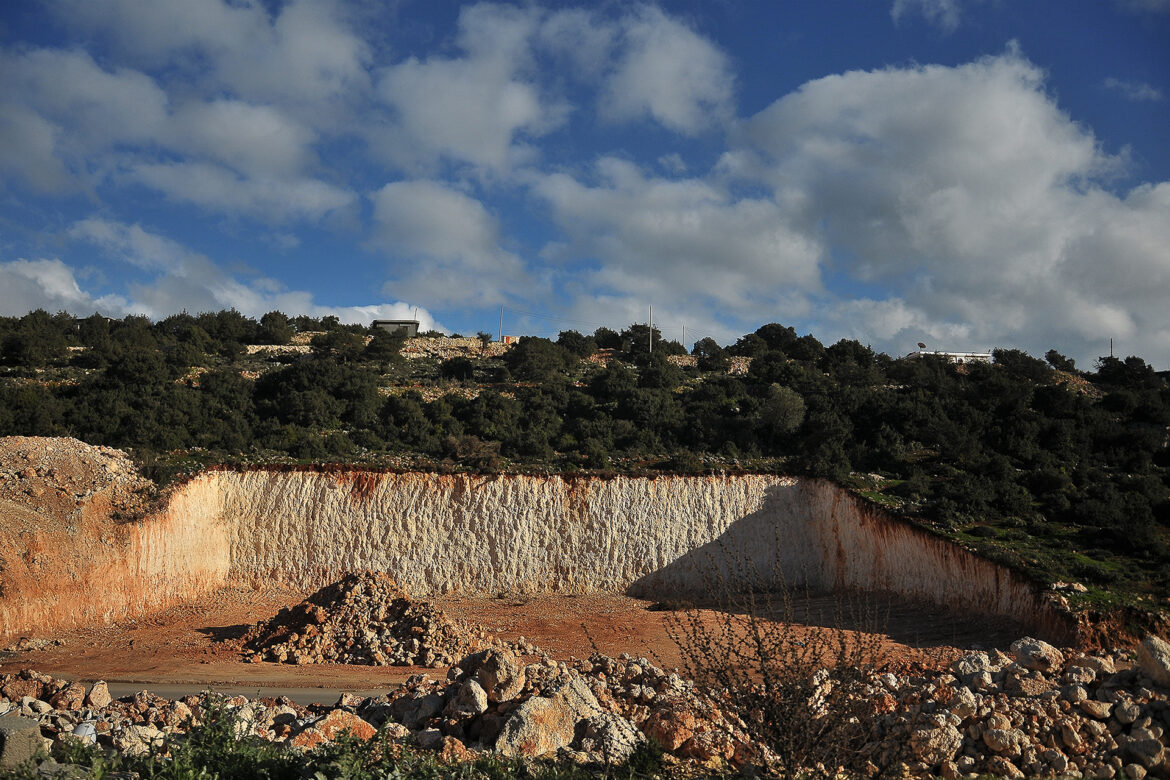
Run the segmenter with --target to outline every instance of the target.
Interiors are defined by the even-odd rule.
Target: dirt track
[[[258,688],[313,688],[359,690],[395,686],[412,674],[423,672],[441,676],[445,671],[413,667],[378,667],[326,664],[303,666],[243,662],[240,638],[248,626],[305,597],[303,592],[278,589],[263,592],[238,587],[149,617],[107,626],[77,629],[54,636],[65,644],[34,651],[0,654],[0,673],[29,668],[66,678],[161,684],[254,686]],[[670,613],[648,609],[651,603],[619,595],[570,596],[546,595],[533,597],[495,598],[446,597],[434,601],[452,617],[478,625],[508,641],[524,637],[557,659],[589,656],[594,646],[609,655],[629,654],[649,657],[663,667],[683,666],[683,658],[666,630]],[[926,658],[948,657],[952,646],[1004,646],[1019,635],[1014,629],[974,624],[964,618],[905,603],[869,600],[864,608],[853,608],[848,600],[829,595],[797,600],[793,630],[800,633],[828,630],[823,626],[879,627],[877,634],[885,661],[923,659],[916,647],[926,648]],[[720,619],[719,613],[705,609],[698,614],[709,625]],[[778,614],[783,607],[771,605]]]

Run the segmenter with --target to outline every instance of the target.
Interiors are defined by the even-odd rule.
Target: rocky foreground
[[[620,762],[648,738],[678,758],[707,764],[756,765],[781,770],[783,758],[752,737],[751,713],[735,713],[726,691],[706,690],[641,658],[596,656],[570,663],[549,661],[527,665],[507,649],[492,648],[462,658],[441,680],[419,675],[390,695],[368,698],[345,695],[333,706],[299,706],[287,699],[230,699],[225,703],[238,719],[240,734],[306,751],[346,733],[367,741],[381,729],[392,739],[412,742],[454,763],[491,751],[508,756],[551,756],[579,762]],[[863,775],[900,766],[916,775],[938,774],[950,778],[986,773],[1007,777],[1170,778],[1170,645],[1149,636],[1135,654],[1062,652],[1033,638],[1014,642],[1009,653],[970,652],[943,669],[870,672],[860,693],[867,706],[874,739],[858,747]],[[161,750],[202,721],[212,703],[208,694],[169,701],[144,692],[112,702],[103,683],[86,686],[26,671],[0,678],[0,730],[7,734],[0,762],[11,762],[55,741],[78,739],[129,753]],[[810,701],[809,721],[835,717]],[[832,672],[820,674],[830,688]]]

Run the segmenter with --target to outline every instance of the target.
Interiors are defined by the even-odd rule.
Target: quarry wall
[[[59,533],[49,543],[76,553],[53,555],[52,571],[2,576],[8,591],[0,600],[0,634],[115,618],[174,603],[228,583],[278,582],[314,589],[353,569],[387,570],[418,596],[448,592],[623,591],[650,598],[686,597],[709,592],[714,574],[738,586],[779,581],[819,589],[879,590],[1016,621],[1047,637],[1062,638],[1068,629],[1033,586],[1007,570],[869,506],[828,482],[761,475],[640,478],[301,471],[261,470],[204,472],[173,492],[164,507],[138,523],[118,527],[119,538],[102,543],[91,532]],[[43,576],[57,585],[38,594],[36,582]]]

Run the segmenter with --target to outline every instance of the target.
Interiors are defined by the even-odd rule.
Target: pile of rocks
[[[548,660],[527,665],[507,648],[492,648],[465,657],[440,681],[418,674],[392,694],[368,699],[346,694],[333,706],[299,706],[287,698],[249,700],[241,696],[226,700],[240,736],[250,735],[297,749],[311,749],[346,733],[369,740],[380,726],[391,738],[439,751],[445,761],[463,761],[491,751],[508,756],[551,756],[579,762],[621,762],[650,736],[680,758],[701,761],[757,762],[768,757],[748,736],[744,723],[689,681],[655,667],[645,659],[593,657],[570,664]],[[35,723],[46,748],[56,741],[78,739],[132,754],[159,749],[202,722],[213,705],[209,693],[168,701],[144,691],[112,702],[105,682],[87,686],[27,671],[0,677],[0,715],[15,715]]]
[[[71,438],[0,437],[0,500],[10,501],[39,515],[43,521],[76,522],[83,508],[96,501],[99,510],[125,516],[140,515],[154,495],[155,485],[140,475],[133,463],[123,451],[103,446],[91,446]],[[12,524],[20,525],[20,513],[13,513]]]
[[[1123,654],[1101,653],[1092,654],[1064,653],[1043,642],[1028,637],[1011,644],[1010,654],[973,652],[960,657],[948,670],[901,676],[890,674],[875,676],[869,693],[883,738],[868,745],[865,751],[875,766],[888,766],[904,755],[917,773],[956,778],[982,772],[1004,777],[1061,776],[1139,780],[1148,776],[1170,778],[1170,645],[1154,637],[1144,639],[1134,665]]]
[[[494,647],[464,657],[439,681],[418,674],[392,694],[369,698],[345,695],[333,706],[300,707],[288,699],[227,699],[238,733],[305,750],[327,743],[345,732],[367,740],[380,728],[388,737],[438,751],[445,762],[464,761],[489,751],[510,756],[550,756],[578,762],[619,763],[648,738],[663,746],[675,760],[720,764],[777,766],[777,757],[753,739],[751,728],[730,705],[726,692],[708,691],[641,658],[593,656],[582,661],[525,663],[509,649]],[[1139,780],[1170,777],[1170,645],[1149,636],[1133,660],[1125,653],[1074,654],[1027,637],[1013,644],[1009,653],[968,652],[947,668],[873,672],[860,692],[874,739],[860,750],[873,774],[903,769],[914,776],[973,777],[981,773],[1005,777],[1050,776]],[[76,738],[132,753],[165,747],[214,710],[208,694],[169,701],[144,692],[112,702],[103,682],[88,687],[27,671],[0,677],[0,715],[16,714],[46,742]],[[840,717],[840,713],[808,707],[809,719]],[[833,685],[832,675],[822,671],[823,688]]]
[[[294,664],[335,663],[379,666],[408,665],[431,667],[447,666],[463,655],[483,646],[489,641],[483,632],[458,624],[428,602],[412,600],[386,574],[373,572],[347,574],[343,579],[320,590],[298,605],[283,609],[273,618],[254,627],[245,637],[245,654],[253,663],[266,660]]]
[[[371,702],[357,712],[373,723],[393,722],[411,731],[418,744],[456,755],[492,750],[509,757],[553,755],[578,762],[614,763],[624,761],[648,736],[679,757],[705,762],[717,759],[739,764],[758,763],[769,757],[766,750],[753,742],[743,722],[692,682],[658,668],[645,659],[611,658],[599,654],[570,663],[551,661],[524,665],[510,650],[493,648],[466,657],[440,682],[417,675],[385,702]]]

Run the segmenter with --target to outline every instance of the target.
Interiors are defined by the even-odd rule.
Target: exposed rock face
[[[72,525],[48,519],[23,505],[15,505],[22,521],[0,529],[0,555],[5,556],[0,624],[11,635],[112,619],[163,607],[232,582],[281,582],[305,588],[320,587],[354,570],[386,571],[410,594],[556,590],[574,592],[625,590],[648,597],[674,597],[702,590],[712,570],[742,581],[747,573],[782,571],[787,584],[822,589],[874,589],[1019,621],[1040,636],[1062,638],[1070,629],[1033,587],[999,566],[864,505],[830,483],[765,475],[639,478],[583,478],[290,471],[207,471],[172,491],[161,509],[138,522],[112,523],[110,502],[97,495],[81,499],[83,511]],[[46,478],[12,471],[16,491]]]

